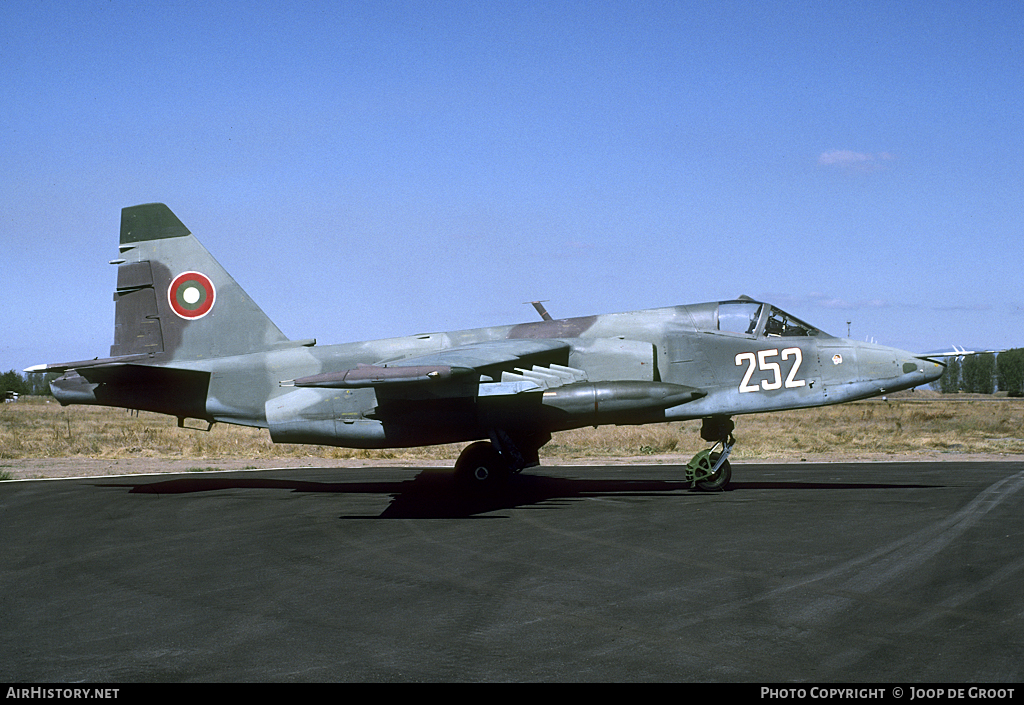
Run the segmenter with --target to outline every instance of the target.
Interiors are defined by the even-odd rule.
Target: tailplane
[[[111,357],[153,353],[166,360],[192,360],[235,355],[266,350],[289,340],[190,232],[165,204],[152,203],[122,209],[117,286],[114,297],[116,303],[114,343],[111,347]]]

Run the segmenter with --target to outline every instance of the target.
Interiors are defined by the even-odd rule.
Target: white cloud
[[[890,152],[865,153],[848,150],[833,150],[819,154],[818,164],[822,166],[840,168],[858,171],[871,171],[883,168],[884,162],[891,161],[894,157]]]

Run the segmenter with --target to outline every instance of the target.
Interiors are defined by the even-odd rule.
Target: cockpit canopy
[[[762,303],[747,299],[722,302],[718,304],[717,319],[717,329],[726,332],[762,337],[803,337],[825,335],[822,331],[769,304]]]

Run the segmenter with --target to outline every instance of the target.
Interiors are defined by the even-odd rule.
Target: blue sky
[[[121,207],[155,201],[167,203],[288,336],[329,343],[535,320],[527,301],[543,298],[556,318],[749,296],[769,300],[827,331],[853,337],[920,351],[959,346],[1024,347],[1024,176],[1024,5],[1018,2],[314,2],[49,2],[9,0],[0,6],[0,241],[2,245],[0,370],[107,355],[113,334],[115,258]]]

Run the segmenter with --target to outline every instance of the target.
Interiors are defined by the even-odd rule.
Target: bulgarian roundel
[[[201,318],[210,312],[214,304],[216,294],[214,286],[210,279],[201,273],[193,271],[189,271],[178,275],[172,280],[168,292],[169,303],[173,311],[179,316],[185,319],[192,320]]]

